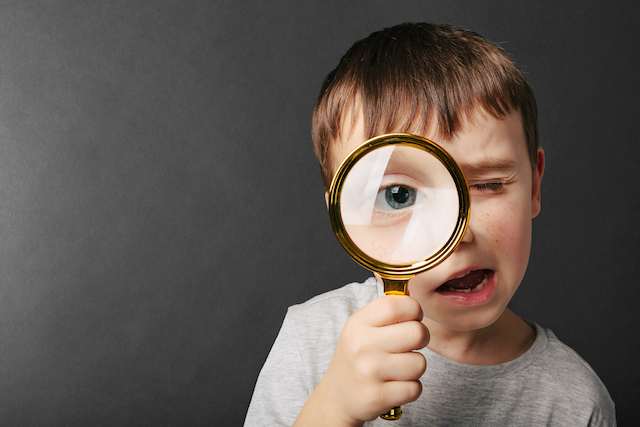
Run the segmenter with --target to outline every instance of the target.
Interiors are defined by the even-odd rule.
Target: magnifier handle
[[[401,418],[402,412],[401,407],[395,407],[391,409],[391,410],[384,414],[380,415],[380,418],[385,420],[392,421],[393,421],[397,420]]]
[[[404,278],[400,279],[383,277],[382,278],[384,286],[384,291],[386,295],[407,295],[407,290],[408,278]]]
[[[382,277],[384,285],[384,291],[386,295],[406,295],[407,289],[407,284],[409,279],[405,278],[401,279],[396,279],[392,278]],[[401,407],[398,406],[393,408],[385,414],[380,415],[380,419],[381,418],[385,420],[393,421],[397,420],[401,418],[402,412]]]

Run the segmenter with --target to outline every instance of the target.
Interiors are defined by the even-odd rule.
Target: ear
[[[534,218],[540,213],[541,209],[541,182],[543,175],[545,167],[545,156],[544,152],[542,148],[538,148],[536,166],[533,172],[532,183],[532,218]]]
[[[327,190],[325,193],[325,201],[327,209],[328,209],[329,205],[329,193]]]

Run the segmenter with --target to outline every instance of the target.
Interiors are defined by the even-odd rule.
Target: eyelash
[[[499,182],[489,182],[487,183],[482,183],[471,185],[471,189],[472,188],[481,192],[498,192],[502,190],[503,188],[503,183]]]

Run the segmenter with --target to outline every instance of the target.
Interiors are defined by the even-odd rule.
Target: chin
[[[475,307],[471,310],[467,309],[463,314],[456,309],[456,312],[444,313],[440,316],[436,316],[432,317],[426,314],[424,315],[432,322],[434,322],[450,330],[458,332],[468,332],[480,330],[490,327],[498,321],[506,309],[506,306],[502,307],[488,308]]]

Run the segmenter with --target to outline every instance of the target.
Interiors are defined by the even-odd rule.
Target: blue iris
[[[415,203],[416,199],[416,192],[413,188],[403,185],[393,185],[385,189],[385,199],[388,205],[393,209],[397,210],[406,208],[411,206]]]

